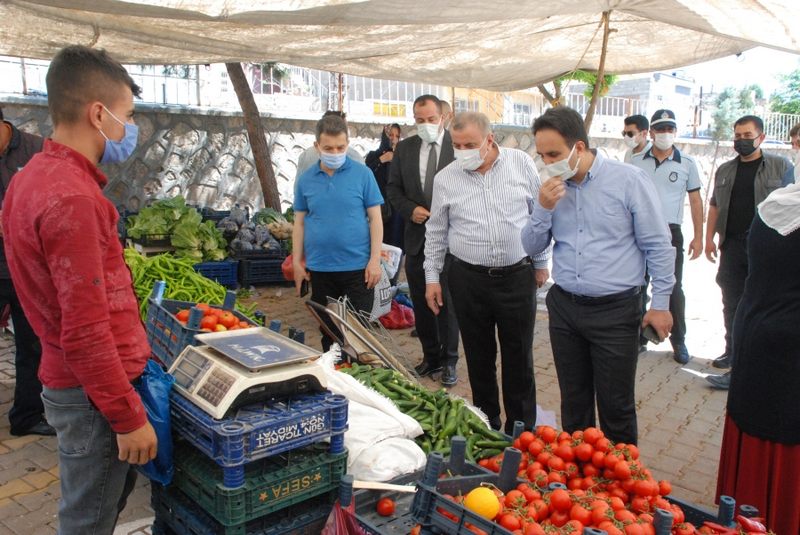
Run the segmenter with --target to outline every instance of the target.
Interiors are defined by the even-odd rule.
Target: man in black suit
[[[392,207],[400,213],[405,223],[404,240],[406,259],[405,270],[415,314],[416,328],[423,350],[423,362],[416,366],[417,374],[424,376],[442,371],[441,380],[443,386],[453,386],[457,381],[455,366],[458,356],[458,327],[447,286],[447,274],[450,266],[446,263],[440,277],[445,299],[444,308],[437,317],[429,310],[425,297],[426,286],[423,266],[424,260],[425,224],[429,216],[435,174],[455,160],[450,135],[443,127],[442,103],[435,95],[423,95],[414,100],[413,109],[418,134],[401,141],[396,147],[389,174],[387,194]]]

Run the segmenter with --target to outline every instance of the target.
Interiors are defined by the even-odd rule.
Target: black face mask
[[[757,149],[754,139],[740,139],[734,141],[734,150],[742,156],[746,157],[754,153]]]

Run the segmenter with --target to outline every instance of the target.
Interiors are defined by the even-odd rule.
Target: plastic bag
[[[384,262],[381,262],[381,277],[374,289],[373,307],[371,312],[370,321],[375,321],[390,312],[391,308],[393,292],[388,271]]]
[[[379,320],[386,329],[403,329],[413,327],[415,324],[415,320],[414,311],[408,307],[399,303],[395,298],[391,303],[391,309],[389,313],[379,318]]]
[[[170,404],[169,399],[170,391],[175,380],[173,376],[166,373],[156,361],[149,359],[140,378],[134,388],[139,395],[146,410],[148,419],[155,431],[158,442],[156,458],[139,467],[139,471],[150,479],[163,485],[167,485],[171,483],[174,471],[173,458],[173,449],[170,420]]]
[[[293,256],[292,254],[289,254],[283,262],[281,266],[281,269],[284,277],[287,281],[294,282]],[[305,269],[305,260],[301,264]]]
[[[342,507],[337,500],[320,535],[367,535],[366,530],[360,526],[355,517],[355,509],[354,501],[353,499],[347,507]]]

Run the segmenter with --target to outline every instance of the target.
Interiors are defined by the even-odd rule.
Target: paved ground
[[[675,495],[701,505],[712,506],[714,494],[726,394],[709,389],[702,377],[713,372],[709,361],[722,352],[723,347],[719,289],[714,283],[715,267],[702,258],[686,264],[685,285],[687,296],[688,346],[694,358],[687,366],[681,367],[672,360],[668,342],[653,348],[639,358],[637,394],[642,459],[658,478],[670,479]],[[57,502],[60,494],[55,439],[40,437],[11,437],[6,415],[14,392],[13,339],[0,336],[0,534],[42,535],[55,533]],[[306,330],[308,345],[319,346],[313,320],[289,288],[263,287],[257,289],[254,298],[261,304],[269,319],[282,319],[284,329],[293,326]],[[538,402],[545,409],[559,412],[560,397],[547,330],[547,316],[541,298],[535,333],[534,352]],[[153,511],[149,507],[149,487],[141,480],[122,516],[116,534],[148,534]],[[392,333],[399,351],[413,363],[422,358],[418,341],[405,330]],[[458,367],[460,380],[453,392],[469,397],[465,365],[462,358]],[[433,388],[434,382],[425,380]]]

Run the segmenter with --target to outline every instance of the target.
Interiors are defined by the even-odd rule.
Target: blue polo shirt
[[[651,148],[633,157],[630,163],[645,171],[648,176],[652,179],[657,191],[662,207],[662,212],[668,224],[682,225],[683,219],[683,212],[686,193],[700,190],[702,186],[695,160],[691,157],[680,152],[677,147],[673,147],[673,153],[661,163],[653,156]]]
[[[304,237],[303,243],[307,268],[312,271],[333,272],[363,270],[368,263],[371,251],[369,223],[366,212],[367,208],[384,204],[383,199],[372,171],[364,165],[347,157],[344,164],[330,176],[321,169],[318,162],[298,177],[295,186],[294,211],[305,212]]]

